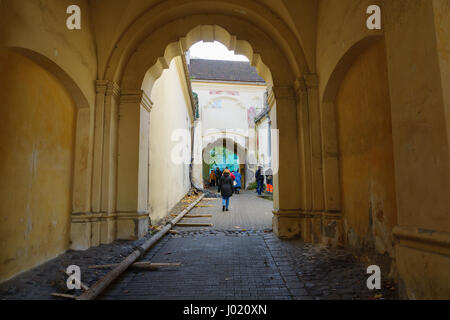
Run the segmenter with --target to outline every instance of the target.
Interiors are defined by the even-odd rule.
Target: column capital
[[[99,94],[103,94],[107,96],[112,96],[116,97],[116,98],[120,96],[120,89],[119,85],[112,81],[106,80],[97,80],[95,81],[96,93]]]
[[[106,96],[112,96],[116,98],[120,97],[120,89],[119,85],[114,82],[110,81],[109,81],[107,85],[106,92]]]
[[[96,93],[105,94],[107,89],[108,83],[110,81],[106,80],[96,80],[95,83]]]
[[[290,86],[273,86],[271,92],[276,100],[295,100],[294,88]]]
[[[123,90],[121,96],[121,103],[140,103],[146,110],[150,112],[153,106],[153,103],[146,93],[142,90]]]
[[[275,98],[274,94],[272,90],[270,90],[267,97],[267,102],[270,109],[272,109],[275,104]]]
[[[304,78],[303,77],[301,78],[297,78],[294,83],[294,87],[296,100],[298,102],[302,101],[301,100],[302,94],[303,94],[307,93],[307,89],[308,89]]]

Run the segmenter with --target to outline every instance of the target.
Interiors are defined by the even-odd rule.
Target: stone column
[[[270,99],[274,105],[272,108],[276,108],[276,119],[273,119],[273,125],[274,129],[278,129],[278,143],[272,146],[274,155],[273,161],[274,181],[274,204],[273,231],[278,237],[289,238],[296,236],[300,234],[300,194],[299,171],[297,134],[297,112],[294,91],[292,87],[274,87],[272,91],[275,99]],[[278,150],[278,160],[276,156]]]
[[[417,1],[397,0],[386,1],[383,9],[385,22],[385,32],[392,117],[392,126],[398,217],[398,226],[393,230],[399,242],[396,246],[396,256],[402,293],[412,299],[450,299],[450,278],[447,273],[450,268],[450,146],[449,84],[450,70],[448,40],[450,36],[450,10],[447,0]]]
[[[80,169],[75,170],[74,183],[74,213],[72,221],[71,244],[72,249],[84,249],[104,243],[111,243],[115,238],[115,194],[116,186],[115,182],[116,170],[117,120],[118,122],[117,103],[119,95],[119,87],[114,82],[99,79],[96,83],[96,100],[95,107],[89,113],[83,112],[79,113],[77,127],[77,140],[85,147],[77,147],[76,164]],[[86,196],[82,208],[80,203],[82,194]],[[86,178],[89,182],[84,186],[79,182]],[[80,167],[84,167],[85,175]]]
[[[324,199],[323,178],[322,155],[321,126],[320,110],[319,105],[318,79],[316,74],[309,74],[304,76],[304,80],[307,92],[307,102],[309,114],[310,140],[310,144],[311,150],[310,154],[311,158],[311,181],[312,201],[311,236],[310,240],[314,243],[317,243],[321,241],[322,233],[322,216],[324,212]]]
[[[91,189],[92,169],[94,118],[95,106],[78,110],[77,117],[76,133],[75,156],[73,179],[73,201],[71,221],[71,249],[76,250],[83,250],[88,249],[91,245],[91,222],[88,217],[92,216],[91,209]]]
[[[103,148],[102,165],[101,201],[100,205],[102,216],[100,229],[100,242],[105,244],[110,243],[116,238],[116,223],[115,219],[116,209],[117,181],[117,155],[118,133],[118,123],[119,117],[118,108],[120,93],[119,88],[114,82],[109,82],[105,93],[104,116]]]
[[[298,125],[297,129],[298,143],[299,170],[300,188],[300,206],[301,210],[300,214],[301,222],[301,237],[306,242],[312,242],[312,207],[313,203],[312,198],[312,167],[310,121],[310,115],[308,99],[308,91],[304,78],[297,80],[296,87],[297,115],[297,121]]]
[[[117,237],[121,239],[137,239],[142,237],[147,233],[149,223],[148,192],[149,136],[150,114],[152,103],[147,95],[141,90],[124,90],[121,95],[119,129],[118,163],[117,222]]]

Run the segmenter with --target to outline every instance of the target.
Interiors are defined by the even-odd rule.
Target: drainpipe
[[[193,180],[193,172],[194,154],[195,124],[196,111],[195,109],[196,103],[194,98],[193,93],[191,82],[189,75],[189,71],[186,58],[184,54],[181,56],[183,64],[185,77],[189,93],[192,113],[194,118],[192,122],[191,133],[190,131],[191,137],[191,159],[189,169],[189,176],[191,187],[198,191],[203,193],[209,197],[216,197],[216,195],[207,190],[205,190],[200,186],[196,185]]]

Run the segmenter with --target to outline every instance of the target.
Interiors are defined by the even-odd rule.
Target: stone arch
[[[0,167],[3,182],[1,186],[0,198],[3,204],[1,219],[7,222],[2,226],[1,241],[11,243],[10,250],[2,252],[0,259],[12,261],[0,274],[0,279],[4,280],[20,272],[25,268],[31,268],[52,258],[68,249],[70,244],[70,222],[72,210],[74,183],[74,172],[76,164],[76,137],[77,115],[86,111],[89,115],[89,106],[84,96],[70,77],[56,64],[37,52],[25,48],[2,46],[0,50],[0,81],[2,88],[0,95],[2,102],[0,109],[0,117],[5,120],[0,137],[2,153],[7,155]],[[38,233],[43,230],[48,230],[45,238]],[[27,248],[35,246],[33,250],[28,253]],[[27,252],[18,256],[16,252]],[[16,231],[5,233],[7,229]],[[25,228],[24,220],[29,223]]]
[[[323,162],[325,198],[328,212],[337,213],[341,219],[342,240],[353,247],[360,248],[362,241],[376,241],[377,250],[382,254],[386,252],[393,256],[391,233],[397,221],[395,186],[395,171],[393,155],[392,128],[385,45],[383,35],[374,35],[362,39],[349,48],[336,65],[325,88],[321,104],[323,136]],[[359,114],[357,122],[351,114]],[[361,80],[361,86],[355,83]]]
[[[142,44],[149,35],[156,34],[159,29],[164,26],[162,41],[153,41],[151,45],[159,47],[154,49],[160,52],[154,57],[146,53],[150,60],[150,66],[160,62],[158,58],[163,57],[166,49],[170,42],[176,42],[181,38],[186,35],[186,31],[200,25],[209,25],[216,24],[221,26],[241,39],[246,39],[251,43],[252,47],[257,50],[253,39],[245,34],[262,34],[273,43],[273,48],[280,48],[279,56],[282,61],[287,60],[289,66],[284,72],[293,72],[296,77],[309,73],[310,68],[307,64],[303,50],[298,40],[293,32],[284,21],[277,16],[274,12],[258,1],[250,0],[232,0],[227,2],[210,0],[209,1],[201,0],[188,1],[182,0],[172,0],[161,2],[150,8],[133,22],[121,36],[110,55],[105,71],[100,71],[104,78],[120,83],[129,62],[135,54],[142,50]],[[234,21],[246,22],[245,28],[233,28]],[[257,57],[249,56],[250,60],[255,67],[259,64]],[[210,33],[208,37],[201,39],[212,41],[215,34]],[[245,46],[236,48],[244,53],[249,51]],[[234,41],[227,47],[234,49]],[[121,86],[127,89],[136,89],[125,86]],[[175,50],[179,50],[175,44]],[[263,54],[263,59],[267,61]]]
[[[228,14],[231,8],[223,9],[224,3],[218,3],[216,8],[210,8],[216,1],[192,1],[175,0],[164,2],[157,7],[161,9],[167,3],[180,3],[184,5],[155,12],[147,22],[140,19],[129,28],[118,43],[111,57],[106,73],[106,79],[120,86],[120,120],[118,125],[117,196],[117,212],[134,212],[140,229],[145,230],[145,217],[148,213],[147,197],[148,193],[147,169],[148,157],[147,147],[150,137],[146,135],[152,104],[150,98],[153,85],[173,58],[182,56],[189,46],[201,40],[208,41],[217,40],[236,53],[245,55],[256,68],[260,76],[265,79],[271,92],[271,100],[278,118],[277,128],[280,132],[280,142],[279,153],[286,163],[274,176],[275,190],[289,190],[286,196],[279,197],[277,192],[274,196],[274,207],[277,213],[284,212],[290,214],[299,210],[297,193],[299,188],[298,182],[292,179],[292,175],[297,175],[298,169],[295,164],[297,159],[296,104],[294,92],[296,80],[308,73],[303,54],[297,40],[288,41],[279,34],[289,35],[290,31],[281,26],[276,27],[249,10],[247,15]],[[136,228],[127,227],[124,238],[131,236]],[[198,3],[203,3],[206,7],[199,11]],[[173,11],[171,17],[167,18],[166,13]],[[243,4],[254,0],[243,0]],[[234,0],[229,3],[238,3]]]
[[[241,103],[239,99],[225,95],[218,95],[220,96],[215,96],[210,99],[206,105],[204,105],[204,108],[210,108],[216,100],[230,100],[236,103],[236,105],[240,107],[242,109],[246,109],[246,106],[245,106]]]
[[[215,147],[221,147],[225,143],[227,149],[234,152],[235,147],[236,145],[236,153],[239,159],[239,164],[246,164],[247,152],[247,147],[243,145],[238,141],[234,139],[228,135],[226,136],[222,136],[214,137],[215,139],[207,144],[207,145],[203,147],[202,153],[203,161],[208,160],[207,154]]]
[[[204,141],[208,141],[208,142],[204,147],[203,145],[203,150],[211,150],[213,147],[218,146],[222,146],[224,139],[227,144],[227,146],[232,145],[237,145],[238,152],[240,152],[240,154],[245,155],[248,149],[246,145],[242,143],[241,139],[234,139],[234,136],[236,136],[239,134],[227,133],[219,133],[215,132],[217,133],[211,133],[212,139],[204,139]]]
[[[0,47],[0,49],[3,49],[12,51],[22,55],[28,58],[55,76],[62,85],[69,93],[78,109],[90,107],[89,103],[86,97],[79,87],[71,77],[56,63],[52,60],[45,56],[35,51],[26,48],[20,47]]]
[[[336,117],[335,106],[335,99],[338,93],[340,85],[349,69],[360,54],[366,50],[370,45],[381,39],[384,39],[384,35],[368,36],[358,41],[351,46],[339,60],[334,69],[325,87],[321,103],[322,146],[323,162],[323,174],[325,206],[326,211],[332,213],[336,213],[341,211],[341,192],[339,172],[339,164],[338,160],[339,154],[339,147],[337,137]]]
[[[258,40],[261,43],[256,44],[258,51],[254,47],[253,43],[245,40],[240,40],[234,35],[228,32],[227,29],[217,24],[205,25],[198,25],[198,20],[202,20],[202,16],[193,16],[185,18],[191,23],[187,24],[185,20],[178,20],[158,29],[142,42],[135,53],[131,56],[123,73],[123,77],[117,80],[121,87],[125,90],[132,90],[143,89],[149,96],[154,83],[169,65],[172,59],[183,54],[192,45],[199,41],[218,41],[237,54],[241,54],[247,57],[258,73],[266,82],[270,88],[275,84],[282,86],[292,86],[296,77],[287,61],[285,56],[275,47],[276,44],[266,37],[265,41]],[[180,36],[176,41],[168,42],[165,29],[178,29]],[[266,51],[272,51],[266,54],[267,59],[271,65],[265,64],[264,52],[260,53],[263,45],[267,47]],[[256,29],[252,31],[259,34],[256,38],[263,39],[265,35]],[[209,22],[219,21],[222,16],[215,18],[207,16]],[[230,26],[240,22],[237,18]],[[186,34],[185,31],[188,27],[193,27]],[[254,27],[247,25],[244,30]],[[154,49],[158,45],[160,53]],[[276,70],[275,75],[272,70]],[[230,18],[227,19],[230,24]]]

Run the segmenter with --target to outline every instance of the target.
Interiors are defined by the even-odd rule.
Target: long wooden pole
[[[203,193],[199,198],[192,203],[189,207],[184,210],[176,217],[167,224],[156,234],[151,238],[145,242],[122,261],[119,265],[109,272],[101,279],[97,282],[81,295],[76,300],[93,300],[104,290],[120,275],[138,259],[149,249],[155,244],[174,226],[182,219],[184,215],[188,213],[191,210],[203,199],[205,195]]]
[[[157,270],[161,267],[177,267],[181,266],[181,263],[153,263],[145,261],[141,262],[135,262],[131,267],[141,268],[146,269],[153,269]],[[116,264],[95,265],[90,266],[87,268],[92,269],[102,269],[113,268],[119,265],[119,263],[114,263]]]

